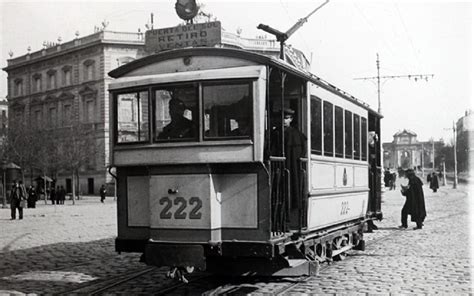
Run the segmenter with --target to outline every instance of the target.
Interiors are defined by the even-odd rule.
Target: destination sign
[[[145,50],[149,52],[159,52],[174,49],[188,47],[210,47],[221,43],[221,23],[218,21],[214,22],[182,25],[174,27],[156,29],[147,31],[145,37]]]

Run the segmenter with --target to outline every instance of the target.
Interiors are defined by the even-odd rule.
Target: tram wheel
[[[333,244],[333,248],[335,251],[339,250],[344,247],[348,244],[347,239],[348,238],[341,236],[343,237],[338,237],[334,239]],[[334,260],[339,261],[344,260],[346,256],[346,252],[342,252],[334,256]]]

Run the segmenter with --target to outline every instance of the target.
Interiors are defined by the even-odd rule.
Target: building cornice
[[[7,60],[8,66],[2,69],[7,72],[28,65],[52,59],[78,51],[91,47],[103,44],[104,45],[123,45],[143,47],[145,43],[144,44],[143,34],[126,32],[101,31],[96,33],[61,44],[53,46],[15,58]]]

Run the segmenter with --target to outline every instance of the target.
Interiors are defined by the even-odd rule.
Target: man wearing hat
[[[286,167],[290,173],[291,203],[291,209],[297,209],[299,204],[298,198],[300,198],[301,186],[302,178],[300,170],[300,158],[305,157],[306,155],[306,143],[307,139],[306,136],[297,129],[291,125],[294,118],[295,111],[289,108],[283,108],[284,116],[283,120],[284,136],[284,146],[286,161],[285,160]],[[279,135],[280,129],[275,127],[274,134],[272,137],[275,141],[274,149],[272,149],[272,155],[281,155],[280,149],[281,138]]]
[[[401,215],[401,221],[402,225],[398,227],[404,229],[408,228],[407,220],[407,216],[410,215],[412,222],[416,222],[415,230],[422,229],[423,223],[426,216],[426,211],[425,206],[424,195],[422,186],[423,184],[421,180],[417,177],[413,169],[409,169],[405,171],[405,175],[409,181],[407,186],[402,186],[401,191],[402,195],[406,196],[406,201],[403,207]]]
[[[163,128],[163,131],[159,134],[158,139],[170,139],[193,138],[195,135],[195,124],[190,120],[183,116],[186,109],[184,102],[174,96],[169,102],[169,113],[171,118],[171,122]]]

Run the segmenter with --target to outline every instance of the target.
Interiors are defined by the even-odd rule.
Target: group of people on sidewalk
[[[53,187],[51,188],[50,193],[50,197],[52,204],[64,204],[64,202],[66,198],[66,191],[64,187],[62,186],[57,186],[57,190]]]
[[[11,220],[15,220],[17,211],[19,220],[23,219],[23,209],[27,207],[28,208],[35,208],[39,196],[45,192],[40,189],[35,189],[32,185],[27,189],[21,180],[14,180],[13,185],[11,189],[9,194],[11,214]],[[48,191],[52,204],[62,205],[65,201],[67,193],[63,186],[57,186],[57,190],[53,187]],[[106,196],[107,191],[105,185],[102,185],[99,190],[100,196],[100,201],[104,203]]]

